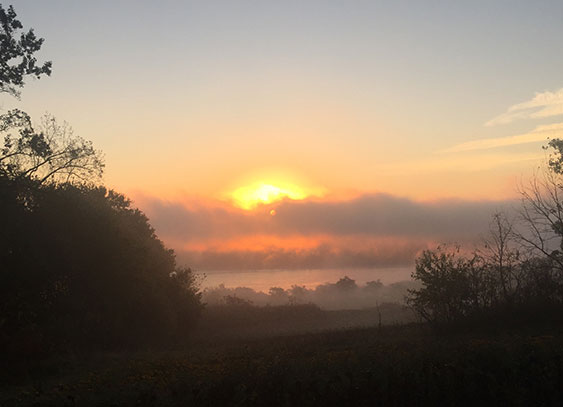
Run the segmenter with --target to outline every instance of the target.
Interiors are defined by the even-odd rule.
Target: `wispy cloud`
[[[484,150],[496,148],[529,143],[542,141],[545,142],[549,138],[563,138],[563,123],[554,123],[556,124],[542,125],[538,126],[533,130],[527,133],[518,135],[495,138],[481,139],[462,143],[440,151],[444,153],[460,152],[478,150]]]
[[[554,92],[549,92],[537,93],[531,100],[514,105],[509,107],[507,111],[485,123],[485,126],[491,126],[510,123],[518,119],[539,118],[543,118],[560,115],[563,115],[563,88],[562,88]]]

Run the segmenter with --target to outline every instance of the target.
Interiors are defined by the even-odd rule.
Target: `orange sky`
[[[96,1],[73,6],[59,0],[47,3],[23,2],[15,7],[19,17],[45,39],[40,58],[54,61],[52,77],[27,83],[21,101],[6,100],[3,108],[20,107],[38,120],[45,111],[72,125],[76,134],[89,140],[106,155],[105,184],[127,194],[147,213],[162,239],[180,252],[187,263],[203,268],[219,264],[246,267],[346,264],[411,263],[415,252],[441,240],[473,240],[486,226],[490,213],[513,204],[519,182],[526,181],[546,156],[542,148],[549,138],[563,137],[563,32],[561,3],[553,2],[537,8],[533,3],[476,2],[412,3],[407,7],[400,2],[254,2]],[[433,219],[437,227],[420,224],[419,218]],[[452,215],[442,220],[437,209]],[[264,205],[255,207],[252,196]],[[375,220],[387,216],[389,223]]]

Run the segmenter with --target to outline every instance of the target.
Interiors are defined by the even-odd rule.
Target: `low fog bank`
[[[363,285],[359,285],[352,279],[346,276],[333,283],[328,283],[319,285],[313,289],[309,289],[304,286],[294,285],[289,289],[285,289],[278,287],[271,287],[267,293],[246,287],[227,288],[222,284],[216,287],[206,288],[203,292],[203,302],[211,306],[220,305],[234,305],[245,304],[257,306],[274,306],[308,304],[314,304],[324,310],[354,310],[378,307],[385,303],[404,304],[404,300],[408,290],[417,287],[416,283],[412,281],[403,281],[385,285],[380,280],[370,281]]]
[[[334,330],[349,329],[410,323],[417,320],[413,310],[403,304],[408,289],[417,286],[413,281],[403,281],[385,285],[379,280],[369,281],[361,286],[352,279],[346,276],[333,283],[322,284],[311,289],[304,286],[294,285],[290,288],[271,287],[267,293],[247,287],[226,288],[223,284],[204,289],[202,300],[206,305],[193,340],[205,342],[266,337],[272,336],[304,334]]]
[[[486,231],[492,215],[500,210],[510,212],[517,200],[489,201],[469,201],[459,200],[417,201],[387,194],[378,193],[364,195],[345,201],[284,201],[271,205],[261,206],[253,211],[236,210],[217,203],[190,207],[179,201],[166,201],[153,197],[141,197],[141,206],[162,239],[174,248],[179,262],[198,270],[300,269],[408,266],[413,264],[416,257],[435,243],[454,241],[461,244],[474,243],[477,236]],[[309,242],[307,246],[295,245],[296,238]],[[270,215],[270,209],[275,209],[275,216]]]
[[[234,270],[238,271],[253,270],[268,270],[285,269],[290,270],[336,268],[364,268],[403,267],[412,266],[417,255],[429,247],[430,240],[423,238],[417,238],[401,240],[389,237],[369,241],[369,247],[361,248],[352,248],[338,247],[338,243],[323,243],[311,248],[301,248],[297,249],[273,247],[264,248],[259,250],[230,250],[224,251],[211,248],[203,250],[193,250],[177,249],[176,252],[178,261],[196,269],[205,271],[220,270]],[[362,240],[365,244],[369,239],[363,238]]]
[[[431,237],[441,240],[462,240],[473,237],[486,229],[491,215],[501,209],[508,209],[517,202],[513,200],[491,201],[442,200],[430,202],[418,201],[382,193],[363,195],[353,199],[342,201],[294,201],[288,200],[250,212],[210,206],[188,207],[178,201],[164,201],[155,197],[143,197],[142,208],[161,237],[167,240],[178,242],[200,241],[204,239],[231,239],[246,236],[341,236],[417,237],[426,238]],[[270,209],[276,209],[276,216],[270,216]]]

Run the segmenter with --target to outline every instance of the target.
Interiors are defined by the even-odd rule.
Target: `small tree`
[[[346,292],[354,290],[358,288],[358,287],[355,281],[347,276],[343,276],[345,277],[339,279],[335,284],[336,289],[342,292]]]
[[[288,304],[289,302],[289,293],[284,289],[280,287],[271,287],[269,290],[269,295],[270,299],[274,305],[279,305]]]
[[[481,258],[475,254],[470,259],[460,255],[459,247],[450,249],[438,246],[437,250],[426,250],[416,260],[415,270],[411,277],[422,284],[421,289],[408,290],[407,304],[426,321],[439,323],[455,321],[468,314],[479,306],[479,299],[475,286],[481,270]]]
[[[482,257],[483,261],[484,272],[482,278],[482,299],[484,306],[492,306],[502,303],[512,303],[517,295],[520,286],[521,258],[520,252],[517,248],[517,235],[515,232],[513,223],[504,213],[498,212],[492,216],[488,235],[484,238],[480,249],[478,249],[478,254]]]

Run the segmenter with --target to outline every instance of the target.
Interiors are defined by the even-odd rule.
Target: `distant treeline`
[[[246,287],[226,288],[223,284],[216,287],[206,288],[202,294],[202,302],[211,305],[225,305],[245,302],[258,306],[273,306],[305,304],[314,304],[325,310],[374,308],[383,303],[392,303],[403,304],[409,289],[413,289],[419,285],[410,281],[406,281],[385,285],[379,280],[368,282],[364,285],[359,285],[351,278],[345,276],[334,283],[325,283],[311,289],[304,286],[294,285],[288,289],[273,287],[266,293]]]

